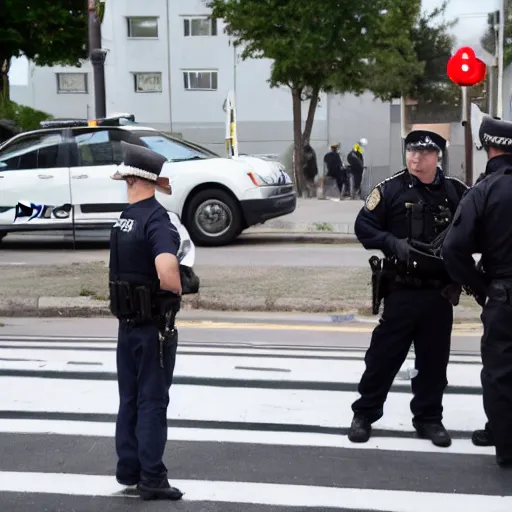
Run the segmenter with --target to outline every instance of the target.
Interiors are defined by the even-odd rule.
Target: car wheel
[[[199,192],[193,196],[187,208],[185,225],[194,243],[200,246],[214,246],[225,245],[232,241],[240,233],[242,224],[241,213],[238,204],[227,192],[217,189],[205,190]]]

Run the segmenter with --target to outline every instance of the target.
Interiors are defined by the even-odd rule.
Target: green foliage
[[[434,9],[431,13],[417,11],[408,16],[408,20],[414,17],[413,22],[400,28],[401,37],[396,39],[390,38],[391,48],[383,48],[387,58],[377,59],[372,79],[371,88],[378,97],[385,100],[402,96],[416,99],[424,103],[452,103],[460,99],[460,89],[447,78],[446,66],[454,47],[454,38],[449,34],[449,30],[457,21],[445,22],[439,19],[444,13],[447,5],[445,2],[441,7]],[[399,26],[400,11],[392,13],[388,20],[389,24],[388,30],[392,35],[395,27]],[[380,42],[377,46],[377,56],[381,50]],[[407,58],[400,57],[407,51]]]
[[[405,78],[414,70],[420,70],[413,61],[413,56],[406,37],[396,33],[410,24],[420,4],[419,0],[304,0],[209,0],[207,4],[215,18],[223,18],[227,23],[227,32],[242,49],[241,58],[268,58],[274,61],[270,78],[270,86],[287,85],[292,88],[344,92],[361,93],[368,88],[369,67],[363,59],[376,60],[387,68],[392,62],[398,65],[406,64],[406,69],[402,74]],[[375,53],[375,40],[382,41],[381,47]],[[386,9],[391,13],[392,21],[381,12]]]
[[[80,59],[87,58],[87,31],[88,23],[87,2],[83,0],[3,0],[3,8],[0,12],[0,57],[7,59],[23,54],[40,66],[58,64],[80,65]]]
[[[2,8],[0,12],[0,95],[9,97],[8,73],[11,59],[23,55],[40,66],[49,66],[57,64],[77,66],[81,66],[81,60],[87,58],[88,21],[87,2],[82,0],[2,0]]]
[[[40,122],[45,120],[52,119],[51,115],[41,111],[33,109],[29,107],[18,104],[5,98],[0,97],[0,119],[6,119],[14,121],[15,124],[24,131],[27,131],[36,129],[40,129]]]
[[[504,33],[504,66],[506,67],[512,64],[512,0],[505,0]],[[497,38],[497,32],[494,27],[496,19],[493,12],[488,14],[488,28],[481,40],[481,44],[484,49],[492,55],[496,55],[497,46],[496,42]]]

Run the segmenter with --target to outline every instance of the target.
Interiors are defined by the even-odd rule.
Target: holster
[[[394,267],[390,266],[386,259],[381,259],[376,256],[372,256],[369,260],[370,266],[372,270],[372,314],[377,315],[379,312],[380,306],[383,299],[388,296],[392,288],[394,273]]]

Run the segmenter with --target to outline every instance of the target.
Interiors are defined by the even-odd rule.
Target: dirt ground
[[[225,266],[196,266],[195,270],[201,281],[200,294],[201,306],[213,309],[234,310],[254,309],[259,310],[325,312],[356,310],[362,313],[369,313],[371,305],[370,269],[329,267],[275,267],[229,268]],[[73,297],[82,296],[102,300],[108,300],[108,270],[102,262],[52,266],[18,266],[0,267],[0,298],[20,297]],[[469,311],[474,315],[474,303],[471,298],[463,296],[458,310]],[[189,296],[186,300],[193,302],[198,296]]]

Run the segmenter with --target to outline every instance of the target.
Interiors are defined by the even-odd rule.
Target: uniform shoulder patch
[[[381,201],[382,197],[379,187],[377,185],[368,196],[365,202],[365,206],[369,211],[373,211],[378,205]]]

